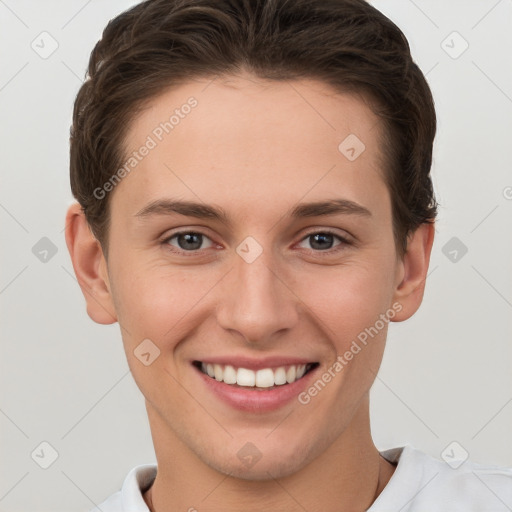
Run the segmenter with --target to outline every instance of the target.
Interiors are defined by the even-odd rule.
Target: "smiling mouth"
[[[253,370],[240,367],[238,368],[231,365],[212,364],[199,361],[194,361],[194,365],[203,373],[211,378],[223,383],[237,387],[260,389],[264,389],[291,384],[301,379],[308,373],[317,367],[319,363],[312,363],[296,365],[289,365],[272,368],[264,368],[257,370]]]

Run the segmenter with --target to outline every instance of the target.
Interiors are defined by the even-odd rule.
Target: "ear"
[[[418,309],[423,299],[425,285],[434,237],[435,228],[433,223],[423,223],[408,238],[407,250],[399,264],[396,287],[394,295],[394,301],[400,303],[402,308],[395,316],[392,321],[398,322],[403,321],[411,317]]]
[[[86,220],[85,215],[79,203],[74,203],[68,209],[66,216],[65,238],[77,279],[87,304],[87,312],[91,319],[100,324],[111,324],[117,321],[114,304],[112,298],[106,263],[101,246],[92,233]]]

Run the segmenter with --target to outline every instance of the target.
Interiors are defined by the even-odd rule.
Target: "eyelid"
[[[324,250],[306,249],[308,252],[321,255],[323,254],[328,255],[337,251],[339,246],[345,246],[354,245],[353,237],[347,233],[348,236],[339,234],[331,228],[313,227],[303,234],[300,239],[295,245],[300,244],[308,238],[316,234],[327,234],[339,239],[340,243],[332,248]],[[172,248],[170,251],[179,254],[184,254],[188,256],[198,255],[210,248],[187,251],[168,244],[169,240],[177,236],[191,233],[200,235],[210,240],[213,246],[220,246],[212,238],[200,229],[189,228],[191,229],[182,229],[176,232],[168,233],[161,238],[160,243]]]
[[[328,249],[324,250],[306,249],[307,251],[316,255],[331,255],[337,251],[343,249],[343,246],[347,246],[354,245],[354,243],[351,238],[352,237],[342,235],[330,229],[326,228],[317,228],[309,231],[299,240],[298,244],[302,243],[310,237],[316,234],[323,234],[330,235],[338,239],[340,243]]]
[[[203,249],[187,251],[171,245],[169,242],[172,239],[180,235],[189,234],[193,234],[200,235],[204,238],[208,239],[211,243],[211,246],[220,245],[215,243],[210,236],[203,232],[199,230],[193,229],[186,229],[167,234],[160,240],[160,243],[169,247],[171,247],[170,251],[174,253],[190,255],[196,255],[201,253],[210,247]]]

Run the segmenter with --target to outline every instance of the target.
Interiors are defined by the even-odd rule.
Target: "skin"
[[[155,127],[192,95],[199,103],[112,191],[108,263],[77,204],[70,206],[66,219],[66,240],[90,318],[101,324],[119,322],[130,370],[145,399],[158,465],[158,475],[146,499],[156,511],[186,510],[215,511],[305,510],[312,511],[366,510],[392,477],[394,467],[380,456],[370,435],[369,392],[381,362],[387,334],[387,324],[307,406],[293,400],[277,410],[258,414],[236,410],[212,395],[192,367],[191,360],[231,354],[254,357],[292,355],[320,363],[319,374],[331,367],[337,356],[346,352],[355,338],[395,304],[402,306],[392,321],[402,321],[412,316],[421,304],[434,234],[433,224],[422,224],[410,237],[404,258],[398,257],[393,237],[390,196],[381,172],[380,121],[361,97],[337,93],[324,83],[313,80],[287,82],[265,81],[248,74],[185,83],[153,99],[132,123],[125,141],[127,153],[141,146]],[[180,215],[163,215],[142,219],[134,215],[151,201],[165,196],[223,207],[232,224]],[[297,219],[288,218],[289,210],[301,202],[346,198],[370,210],[371,216],[340,214]],[[200,250],[186,255],[178,237],[165,241],[179,230],[205,234]],[[350,162],[337,147],[352,132],[367,146],[357,159]],[[235,249],[249,235],[259,242],[263,252],[252,264],[239,257]],[[160,355],[150,366],[144,366],[133,352],[146,337],[159,347]],[[236,454],[249,441],[262,453],[259,461],[248,469]],[[332,238],[319,250],[310,236],[327,229],[349,240],[349,245]]]

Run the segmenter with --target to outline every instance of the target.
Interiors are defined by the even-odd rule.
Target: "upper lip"
[[[317,362],[313,359],[310,359],[286,356],[269,356],[262,358],[258,358],[243,356],[219,356],[207,357],[195,359],[194,362],[198,361],[202,363],[209,364],[230,365],[236,368],[244,368],[254,370],[269,368],[278,368],[283,366],[300,365],[304,365]]]

